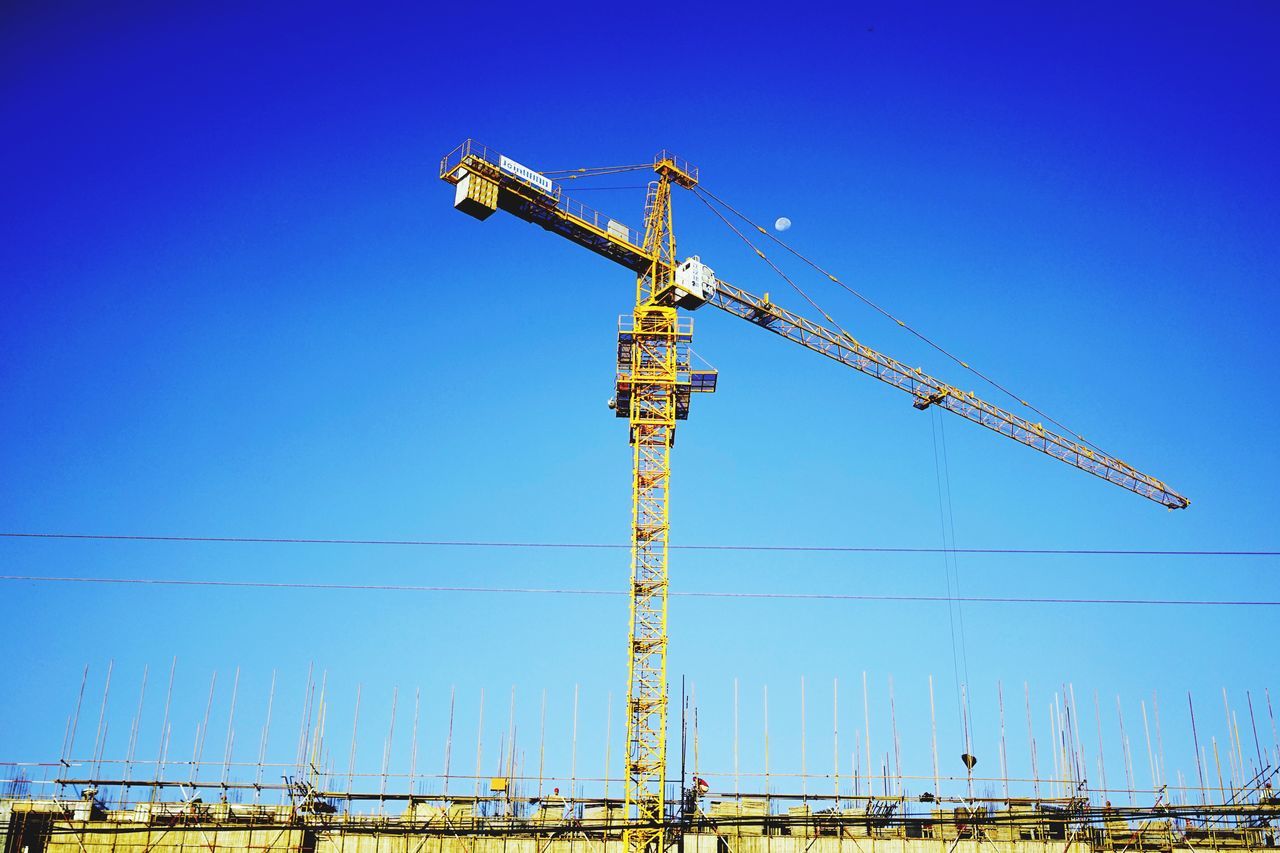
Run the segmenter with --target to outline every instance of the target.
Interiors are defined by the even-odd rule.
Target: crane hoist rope
[[[666,672],[670,458],[677,422],[688,417],[692,394],[716,391],[717,371],[695,369],[691,364],[692,319],[677,312],[711,305],[911,395],[915,409],[940,408],[1172,509],[1186,507],[1190,502],[1166,484],[1109,455],[1052,432],[860,343],[844,330],[757,248],[751,247],[835,328],[828,328],[719,279],[697,255],[678,260],[672,219],[671,188],[698,189],[699,169],[664,150],[649,164],[658,177],[648,185],[644,207],[644,229],[641,233],[568,197],[557,181],[469,139],[441,159],[440,177],[455,186],[454,207],[481,221],[501,209],[612,260],[636,275],[634,310],[620,318],[616,353],[615,416],[627,419],[633,456],[626,771],[624,843],[627,853],[663,853],[669,825],[665,793],[668,693]],[[750,245],[750,241],[701,194],[697,196]]]
[[[794,290],[837,329],[852,340],[852,335],[845,329],[803,289],[766,256],[756,245],[707,201],[696,187],[694,193],[701,201],[761,259]],[[947,517],[942,517],[944,541],[944,561],[951,560],[946,564],[947,578],[947,596],[949,603],[952,599],[950,578],[953,571],[957,574],[956,580],[958,585],[958,567],[945,544]],[[946,501],[952,527],[952,541],[954,546],[954,514],[950,510],[951,500],[949,476],[947,472]],[[938,442],[937,431],[941,421],[935,414],[934,439],[934,455],[935,467],[940,466],[938,459]],[[964,648],[963,616],[961,616],[960,641],[965,660],[965,684],[968,679],[967,652]],[[956,654],[955,618],[949,606],[949,615],[952,619],[951,638],[953,659]],[[938,471],[939,510],[942,514],[943,490],[941,468]],[[778,243],[799,256],[799,254],[777,238],[772,238]],[[768,234],[763,229],[738,214],[742,218],[762,232]],[[945,461],[945,431],[943,437],[943,457]],[[956,681],[961,683],[958,672],[957,668]],[[733,210],[730,206],[721,202],[727,208]]]
[[[1009,397],[1039,415],[1046,421],[1071,434],[1093,449],[1103,452],[1101,448],[1060,421],[1049,415],[990,376],[974,367],[933,340],[827,270],[745,215],[704,186],[700,185],[694,189],[695,194],[707,197],[716,202],[822,275],[897,325],[905,329],[927,345]]]
[[[944,421],[941,412],[935,409],[932,417],[931,428],[942,545],[941,552],[947,601],[954,681],[963,687],[956,695],[958,721],[966,735],[966,752],[970,751],[967,744],[969,711],[968,696],[969,669],[967,658],[967,641],[964,627],[963,608],[959,566],[955,545],[955,526]],[[959,661],[963,659],[963,680]],[[960,630],[957,638],[957,622]]]

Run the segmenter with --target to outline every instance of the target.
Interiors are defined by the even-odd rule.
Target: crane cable
[[[856,339],[846,330],[795,282],[789,277],[716,208],[694,188],[695,195],[761,259],[794,290],[846,338],[856,344]]]
[[[931,423],[931,430],[942,543],[941,554],[943,563],[948,612],[954,679],[960,687],[956,692],[958,720],[965,738],[965,751],[970,753],[970,730],[971,708],[968,694],[969,670],[967,656],[967,640],[965,632],[959,567],[955,551],[955,524],[945,434],[945,423],[940,412],[935,411]],[[961,660],[963,664],[963,680],[961,676]],[[960,628],[957,639],[957,622]]]
[[[639,165],[588,167],[574,169],[542,170],[541,174],[554,180],[562,181],[588,177],[617,174],[644,169],[652,169],[652,164],[637,164]]]
[[[694,188],[695,194],[704,194],[779,245],[806,264],[863,302],[966,370],[970,372],[1065,432],[1071,434],[1096,451],[1111,455],[1077,432],[1030,403],[1022,397],[965,361],[902,320],[807,257],[758,224],[700,184]]]
[[[582,192],[593,191],[618,190],[622,190],[645,189],[647,185],[642,184],[638,185],[620,185],[600,187],[575,187],[574,190],[575,195]]]

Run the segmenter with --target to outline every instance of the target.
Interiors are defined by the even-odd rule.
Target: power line
[[[89,577],[72,576],[0,575],[0,581],[131,585],[337,591],[376,591],[556,595],[579,596],[627,596],[628,592],[623,590],[520,587],[472,587],[377,584],[215,580],[205,579]],[[945,603],[958,601],[995,604],[1115,605],[1154,606],[1181,606],[1278,607],[1280,601],[1254,600],[1164,599],[1136,598],[1081,598],[1047,597],[887,595],[830,593],[733,592],[728,591],[672,591],[668,595],[693,598],[888,602]]]
[[[538,549],[584,549],[629,550],[630,544],[620,543],[496,541],[270,537],[102,534],[55,532],[0,532],[0,538],[19,539],[263,544],[285,544]],[[930,547],[713,544],[671,544],[670,549],[697,551],[712,551],[919,554],[945,553],[995,555],[1244,557],[1280,557],[1280,550],[1198,549],[1082,549],[1060,548],[954,548]]]

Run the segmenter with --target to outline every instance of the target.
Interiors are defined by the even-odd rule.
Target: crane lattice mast
[[[676,308],[654,298],[673,288],[675,245],[671,206],[671,183],[692,187],[697,177],[673,158],[660,155],[654,169],[660,178],[650,184],[646,199],[644,249],[652,259],[648,269],[638,274],[634,310],[630,324],[620,324],[616,413],[628,417],[633,466],[629,659],[625,808],[636,820],[626,829],[628,851],[661,851],[664,847],[664,788],[666,764],[667,692],[666,654],[668,641],[667,622],[670,458],[677,418],[687,414],[687,395],[680,380],[689,374],[689,345],[692,335],[692,319],[679,317]]]
[[[845,331],[815,323],[719,279],[696,256],[678,262],[672,220],[671,185],[693,190],[699,181],[698,170],[665,150],[655,157],[645,203],[642,234],[568,197],[559,183],[469,139],[441,160],[441,178],[456,186],[455,207],[482,221],[499,208],[576,242],[636,273],[635,309],[619,320],[615,415],[628,420],[633,457],[633,479],[626,771],[626,849],[631,853],[661,853],[665,846],[666,737],[668,702],[666,674],[670,458],[677,421],[687,418],[692,393],[715,391],[717,372],[691,366],[692,318],[679,315],[677,308],[695,309],[708,303],[860,372],[910,393],[917,410],[937,406],[1169,508],[1185,508],[1190,502],[1166,484],[1089,445],[1007,411],[862,344]]]

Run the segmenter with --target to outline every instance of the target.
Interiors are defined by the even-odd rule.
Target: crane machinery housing
[[[633,456],[629,637],[624,848],[631,853],[662,853],[666,839],[665,800],[668,693],[666,674],[670,457],[677,421],[687,419],[692,394],[715,391],[718,376],[714,370],[693,368],[691,361],[692,319],[677,312],[711,305],[910,394],[917,410],[936,406],[1172,509],[1185,508],[1190,502],[1161,481],[1092,446],[1000,408],[866,346],[843,329],[820,325],[720,279],[695,255],[679,261],[672,221],[672,187],[699,192],[699,169],[664,149],[650,164],[657,177],[648,184],[641,232],[569,198],[560,182],[469,139],[441,159],[440,177],[455,186],[455,208],[482,221],[500,209],[570,240],[632,271],[636,275],[634,310],[620,318],[614,405],[616,417],[627,419]],[[635,167],[593,170],[605,174]]]

